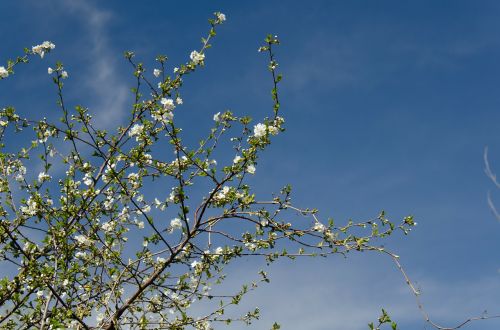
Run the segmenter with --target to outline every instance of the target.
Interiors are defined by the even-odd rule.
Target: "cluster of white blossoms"
[[[23,250],[24,251],[27,253],[31,253],[33,251],[38,249],[38,246],[35,244],[28,241],[24,243]]]
[[[104,174],[101,178],[102,178],[103,182],[108,183],[110,178],[111,174],[116,166],[116,164],[114,163],[110,164],[109,163],[106,167]],[[129,133],[130,135],[130,132]]]
[[[35,199],[34,200],[31,196],[26,202],[26,206],[22,206],[20,209],[23,214],[30,216],[35,216],[38,211],[38,204]]]
[[[320,232],[324,232],[326,229],[325,225],[320,222],[316,221],[312,229],[315,231]]]
[[[199,269],[202,265],[200,261],[195,260],[189,265],[194,269]]]
[[[61,67],[61,78],[65,79],[69,76],[67,71],[63,70],[62,69]],[[53,74],[54,71],[57,71],[55,70],[50,67],[48,67],[47,71],[49,75]]]
[[[214,252],[214,254],[218,255],[222,255],[224,251],[225,250],[221,247],[217,247]]]
[[[89,246],[94,243],[93,242],[93,241],[84,235],[77,235],[76,234],[75,239],[78,243],[79,244],[83,246]]]
[[[168,163],[171,164],[169,165],[175,168],[181,168],[187,166],[189,163],[189,159],[184,155],[179,158],[175,158],[172,162]]]
[[[170,225],[171,229],[175,230],[176,229],[182,229],[182,223],[180,219],[179,218],[175,218],[171,220]]]
[[[266,135],[266,125],[260,123],[254,126],[254,136],[258,138],[260,138]]]
[[[247,173],[252,174],[254,174],[256,170],[256,167],[252,164],[251,163],[247,165],[246,169],[245,169]],[[233,163],[236,165],[243,161],[245,159],[238,155],[233,159]]]
[[[215,201],[219,203],[225,203],[229,196],[228,195],[235,189],[228,186],[225,186],[213,197]],[[236,191],[234,195],[237,198],[241,198],[245,195],[243,193],[239,192]]]
[[[201,321],[196,321],[195,325],[196,329],[203,330],[212,330],[211,324],[210,321],[206,320],[199,320]]]
[[[257,249],[257,245],[254,243],[250,242],[246,242],[245,245],[246,248],[251,251],[255,251]]]
[[[111,232],[116,226],[116,222],[112,221],[108,221],[110,222],[106,222],[100,227],[106,232]]]
[[[148,203],[141,207],[143,208],[139,208],[134,212],[139,215],[149,213],[151,211],[151,207]],[[138,203],[143,201],[143,197],[142,195],[137,198]]]
[[[253,164],[249,164],[246,168],[246,172],[250,174],[255,174],[256,168]]]
[[[81,259],[85,259],[87,257],[87,253],[86,252],[78,251],[75,255],[75,257]]]
[[[144,129],[144,125],[139,124],[135,124],[135,125],[131,127],[128,133],[129,136],[132,137],[136,136],[136,141],[139,141],[140,137],[141,132],[142,133]]]
[[[154,202],[153,201],[154,206],[162,211],[164,211],[166,208],[166,203],[162,203],[159,199],[155,197]]]
[[[165,110],[169,111],[173,111],[175,108],[175,104],[173,99],[168,98],[162,98],[160,101],[160,102],[163,106]]]
[[[48,138],[56,134],[56,129],[52,129],[45,127],[44,128],[43,125],[38,133],[38,143],[44,143],[48,141]]]
[[[171,203],[175,203],[176,201],[177,195],[177,191],[176,187],[172,187],[171,190],[171,191],[168,198],[167,197],[167,202]]]
[[[224,186],[222,190],[217,193],[214,197],[215,199],[220,201],[225,200],[227,195],[230,191],[230,187],[226,186]]]
[[[172,121],[174,116],[173,111],[176,107],[175,103],[180,104],[182,104],[182,100],[179,96],[174,103],[174,100],[170,98],[162,98],[160,101],[163,107],[161,110],[152,110],[151,114],[153,118],[154,119],[163,123],[163,124],[167,124],[168,121]]]
[[[20,182],[24,180],[24,176],[26,175],[27,171],[26,167],[21,165],[17,170],[17,173],[14,178],[16,181]]]
[[[47,181],[51,179],[51,176],[44,172],[40,172],[38,176],[38,181],[41,182]]]
[[[0,77],[3,78],[7,78],[9,75],[9,73],[7,69],[6,70],[4,66],[0,66]]]
[[[196,65],[198,65],[204,61],[205,57],[205,55],[196,51],[197,50],[193,50],[190,55],[190,58],[192,62]]]
[[[137,173],[130,173],[127,177],[128,179],[132,189],[137,189],[139,188],[141,184],[139,178],[139,174]]]
[[[214,14],[217,16],[217,21],[218,19],[219,23],[223,23],[222,22],[226,21],[226,17],[225,14],[221,13],[222,12],[218,12]]]
[[[260,138],[265,136],[267,131],[269,131],[270,134],[275,135],[278,133],[278,128],[274,126],[266,126],[265,124],[259,123],[258,124],[254,126],[254,135],[256,138]]]
[[[89,172],[88,174],[87,172],[83,178],[83,183],[88,186],[92,185],[93,181],[92,174]]]
[[[32,51],[34,54],[38,54],[42,59],[44,56],[46,52],[47,54],[51,50],[55,48],[55,45],[52,43],[48,41],[44,41],[42,44],[38,45],[32,47]]]

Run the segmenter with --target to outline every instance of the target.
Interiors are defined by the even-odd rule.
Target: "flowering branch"
[[[195,148],[183,141],[183,133],[175,118],[184,114],[177,109],[184,106],[181,92],[186,76],[202,68],[217,29],[227,19],[223,13],[216,13],[200,49],[191,51],[187,62],[167,73],[167,56],[161,55],[156,58],[161,68],[147,70],[143,64],[135,61],[134,53],[126,52],[125,57],[132,67],[135,78],[134,101],[129,119],[114,132],[97,129],[88,110],[82,106],[68,107],[64,98],[64,80],[70,76],[61,62],[47,70],[56,86],[62,125],[42,120],[23,118],[11,106],[0,110],[0,263],[16,265],[18,274],[0,280],[0,326],[7,329],[28,328],[118,329],[122,327],[183,329],[187,327],[210,330],[214,322],[228,323],[239,321],[248,324],[259,317],[259,310],[255,309],[239,317],[224,316],[228,307],[239,304],[245,294],[270,281],[264,271],[259,272],[259,280],[229,294],[211,294],[210,289],[225,280],[224,267],[238,258],[250,256],[262,258],[269,264],[281,258],[313,257],[364,251],[372,251],[389,254],[410,284],[396,257],[383,248],[382,242],[396,231],[407,235],[415,223],[410,215],[397,224],[388,220],[383,212],[375,219],[338,225],[331,219],[323,220],[316,209],[301,208],[293,204],[291,187],[285,186],[276,197],[260,199],[247,183],[247,177],[256,174],[259,156],[284,129],[284,119],[281,115],[278,87],[282,77],[277,71],[274,47],[280,43],[277,36],[268,35],[259,51],[268,55],[268,66],[272,79],[272,116],[254,124],[249,116],[238,116],[230,111],[213,115],[214,125]],[[26,55],[0,68],[0,78],[7,78],[18,63],[26,63],[32,54],[42,57],[56,47],[49,41],[25,51]],[[235,156],[228,164],[219,164],[215,158],[222,151],[218,147],[223,141],[231,143]],[[4,144],[6,135],[15,133],[30,137],[29,145],[12,152],[18,146]],[[194,305],[211,304],[210,312],[196,318],[190,310]],[[35,155],[40,157],[43,170],[34,178],[29,176],[35,165],[32,159]],[[390,321],[384,310],[378,326]],[[227,140],[226,135],[237,128],[241,132]],[[205,192],[194,187],[209,187]]]

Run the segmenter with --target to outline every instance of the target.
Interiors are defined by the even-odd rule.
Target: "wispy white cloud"
[[[359,53],[356,46],[352,43],[343,42],[342,38],[327,36],[323,33],[319,33],[309,38],[295,54],[292,58],[289,67],[286,68],[287,83],[295,90],[303,90],[306,86],[313,85],[326,85],[330,87],[340,85],[356,83],[363,75],[360,67],[355,63],[359,61]]]
[[[478,33],[465,36],[445,35],[444,39],[439,42],[418,39],[412,32],[387,24],[371,29],[366,27],[362,29],[346,31],[340,33],[329,30],[320,30],[304,38],[299,39],[302,43],[290,53],[290,61],[286,69],[286,81],[293,90],[304,92],[310,86],[325,89],[348,85],[363,85],[370,86],[375,84],[387,74],[399,70],[403,67],[407,69],[408,65],[420,68],[437,68],[452,69],[459,68],[463,60],[486,51],[499,43],[496,36],[488,33]]]
[[[401,58],[413,59],[413,64],[421,68],[433,68],[440,67],[450,69],[458,68],[460,61],[484,51],[496,43],[488,37],[480,36],[483,38],[471,39],[447,40],[438,44],[433,44],[422,42],[409,42],[405,40],[400,40],[392,46],[391,51],[397,54],[401,54]]]
[[[353,256],[345,260],[336,258],[308,260],[300,259],[294,262],[279,262],[270,267],[269,273],[271,281],[245,296],[239,306],[230,308],[226,312],[226,316],[242,314],[258,306],[261,310],[261,318],[249,327],[235,324],[233,329],[269,329],[275,320],[281,324],[283,329],[292,330],[351,330],[366,329],[369,322],[375,322],[382,308],[386,309],[402,329],[426,329],[426,323],[408,286],[404,283],[404,279],[391,262],[382,256],[369,255]],[[480,316],[486,308],[491,316],[500,312],[500,304],[497,297],[500,287],[500,278],[495,274],[468,280],[438,280],[428,273],[410,274],[422,291],[421,299],[432,320],[443,326],[455,326],[469,317]],[[221,288],[215,287],[213,292],[222,293],[236,292],[239,286],[257,279],[256,271],[262,264],[249,261],[233,265],[227,269],[228,278]],[[476,321],[470,329],[497,329],[500,321]],[[195,308],[192,312],[196,315],[201,315],[211,309],[209,305],[201,309]]]
[[[128,96],[128,87],[119,77],[116,61],[118,60],[115,53],[111,52],[112,46],[108,36],[107,25],[112,16],[110,12],[100,9],[93,2],[77,0],[65,0],[60,2],[63,7],[72,15],[77,19],[80,19],[87,32],[85,37],[90,48],[86,50],[90,59],[87,69],[88,75],[84,78],[83,83],[84,88],[87,89],[92,97],[90,103],[85,105],[90,107],[90,111],[94,116],[94,123],[100,128],[108,128],[112,125],[116,125],[123,117],[127,115],[126,104]]]

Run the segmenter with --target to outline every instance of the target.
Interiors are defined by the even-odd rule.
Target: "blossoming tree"
[[[213,121],[213,127],[195,148],[182,141],[182,131],[175,121],[176,109],[182,105],[182,90],[185,77],[203,67],[207,50],[218,26],[227,19],[221,12],[209,20],[210,30],[200,49],[192,51],[187,62],[168,74],[165,56],[157,56],[158,68],[147,71],[143,64],[136,62],[132,52],[125,53],[136,79],[135,99],[127,124],[108,131],[97,128],[86,107],[67,107],[63,94],[64,80],[69,77],[61,63],[47,70],[55,85],[62,119],[60,123],[30,119],[17,114],[13,107],[4,107],[0,113],[0,136],[2,140],[0,159],[0,263],[9,270],[0,281],[0,327],[7,329],[35,328],[108,329],[210,329],[220,322],[229,324],[238,321],[249,323],[260,315],[257,308],[239,317],[227,317],[225,311],[240,301],[246,293],[269,279],[264,271],[256,271],[257,281],[243,286],[240,291],[223,294],[212,293],[211,287],[222,283],[225,277],[224,267],[238,258],[261,257],[269,263],[283,257],[317,256],[371,250],[397,257],[382,248],[382,240],[396,231],[406,234],[415,224],[411,216],[397,224],[390,222],[383,213],[370,221],[337,225],[330,219],[321,219],[315,209],[301,208],[292,203],[290,186],[284,187],[279,194],[259,198],[247,183],[248,176],[255,175],[260,154],[284,128],[278,93],[281,76],[278,72],[273,48],[280,43],[276,36],[268,36],[259,51],[267,55],[272,87],[272,106],[269,117],[255,124],[248,116],[239,116],[229,111],[217,113],[206,120]],[[0,78],[8,78],[19,64],[27,63],[33,55],[43,57],[55,48],[54,44],[45,42],[24,51],[24,55],[0,67]],[[231,143],[234,159],[226,164],[217,163],[215,156],[224,143]],[[13,134],[28,136],[32,143],[26,146],[11,143]],[[209,301],[210,311],[199,316],[192,306]],[[369,324],[374,329],[386,323],[396,326],[384,311],[377,324]],[[27,174],[42,166],[34,177]],[[201,192],[199,186],[210,188]]]

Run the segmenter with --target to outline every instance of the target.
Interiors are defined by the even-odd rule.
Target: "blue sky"
[[[489,145],[492,167],[500,172],[500,138],[497,131],[500,120],[500,20],[500,4],[496,1],[307,1],[190,1],[61,1],[2,1],[0,62],[20,54],[22,49],[49,39],[57,45],[55,51],[42,60],[35,58],[29,66],[20,66],[10,80],[0,81],[0,105],[14,104],[22,114],[56,117],[55,92],[46,71],[57,60],[63,61],[71,77],[66,83],[67,102],[88,106],[105,128],[113,126],[128,115],[132,98],[133,75],[122,54],[126,49],[134,52],[152,70],[156,54],[167,54],[171,68],[186,61],[190,51],[199,47],[200,38],[207,32],[207,20],[215,10],[224,12],[227,17],[206,57],[206,67],[187,79],[184,90],[184,126],[196,128],[210,127],[213,114],[227,109],[259,119],[271,113],[270,82],[264,58],[256,52],[266,34],[277,34],[283,43],[276,52],[284,78],[280,95],[287,129],[261,157],[253,183],[260,194],[278,191],[287,182],[295,188],[295,202],[304,207],[317,207],[325,218],[366,220],[375,216],[383,209],[393,221],[411,213],[419,224],[409,237],[391,239],[387,246],[401,256],[404,267],[423,290],[423,302],[434,320],[448,326],[488,309],[490,314],[500,313],[500,248],[500,225],[489,211],[485,195],[490,190],[500,206],[500,194],[484,174],[483,148]],[[244,307],[262,306],[262,320],[248,328],[265,330],[276,319],[287,329],[363,329],[385,306],[404,329],[427,329],[411,294],[394,265],[385,256],[365,255],[277,264],[270,271],[272,284],[250,295]],[[243,278],[253,279],[253,261],[239,263],[228,280],[235,285]],[[473,324],[466,329],[497,329],[500,321],[486,321]]]

